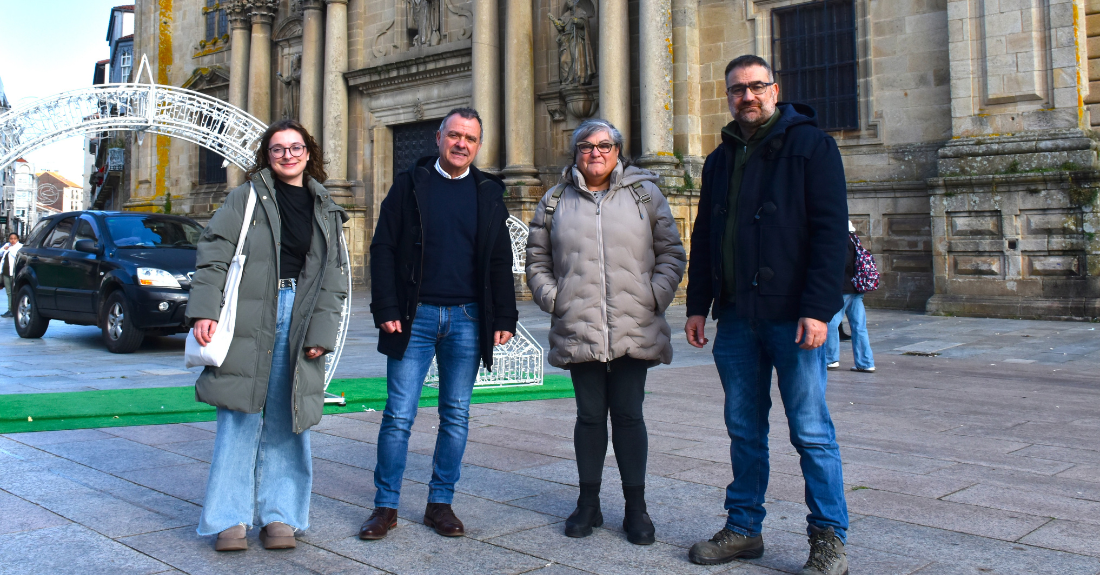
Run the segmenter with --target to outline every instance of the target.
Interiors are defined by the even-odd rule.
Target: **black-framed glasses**
[[[577,149],[583,154],[590,154],[595,149],[599,150],[601,153],[606,154],[610,153],[614,149],[614,144],[607,142],[602,142],[598,144],[594,144],[587,142],[582,142],[577,144]]]
[[[290,155],[294,157],[300,157],[306,150],[306,146],[302,144],[294,144],[289,147],[278,146],[278,145],[269,148],[270,155],[276,159],[281,158],[289,151]]]
[[[755,82],[748,84],[737,84],[727,87],[726,91],[727,95],[740,98],[744,96],[746,91],[750,91],[755,95],[761,95],[771,86],[775,85],[775,82]]]

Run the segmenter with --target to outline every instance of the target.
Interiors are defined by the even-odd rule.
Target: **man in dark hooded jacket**
[[[798,452],[806,485],[810,555],[801,575],[846,575],[848,570],[844,545],[848,521],[839,449],[825,399],[827,370],[824,349],[828,322],[841,307],[848,219],[843,164],[835,141],[816,126],[815,113],[807,105],[778,103],[779,88],[767,61],[748,54],[731,61],[725,72],[728,102],[734,120],[722,130],[722,142],[704,163],[698,212],[691,238],[686,332],[689,343],[702,348],[707,342],[704,331],[707,314],[712,311],[718,327],[713,352],[725,393],[725,413],[734,477],[726,492],[727,523],[712,539],[693,545],[688,557],[698,564],[719,564],[738,558],[757,558],[763,554],[762,525],[769,470],[767,445],[771,373],[775,369],[793,444]]]

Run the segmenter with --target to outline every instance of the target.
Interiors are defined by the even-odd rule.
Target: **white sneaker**
[[[837,370],[841,367],[839,362],[833,362],[828,364],[827,365],[827,369],[830,370]]]
[[[877,370],[874,366],[867,368],[861,368],[853,366],[850,371],[858,372],[873,373]]]

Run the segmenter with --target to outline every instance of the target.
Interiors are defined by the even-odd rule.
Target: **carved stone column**
[[[301,4],[303,12],[302,61],[300,84],[300,104],[299,113],[300,121],[309,133],[318,141],[322,141],[322,80],[324,47],[323,28],[323,0],[302,0]]]
[[[542,182],[536,177],[537,171],[534,165],[534,106],[533,71],[534,67],[532,30],[533,20],[532,0],[507,0],[507,19],[505,30],[506,65],[505,70],[505,120],[507,165],[502,172],[508,186],[539,186]]]
[[[482,118],[485,134],[483,144],[476,160],[477,167],[484,170],[494,172],[498,171],[500,166],[500,134],[502,130],[500,104],[500,83],[499,70],[500,58],[498,0],[473,0],[472,78],[473,84],[472,104]]]
[[[271,103],[271,30],[274,17],[278,4],[277,0],[252,0],[250,13],[252,26],[250,46],[248,100],[248,112],[265,124],[271,121],[270,107]]]
[[[673,109],[674,145],[684,156],[684,169],[693,176],[692,188],[699,183],[703,161],[701,122],[700,53],[698,10],[698,0],[672,0],[673,48]]]
[[[248,68],[250,53],[250,8],[245,0],[232,0],[226,7],[231,30],[230,55],[229,103],[241,109],[247,109],[248,83]],[[231,189],[244,182],[244,172],[232,164],[227,169],[227,188]]]
[[[346,82],[344,77],[348,64],[347,17],[347,0],[326,0],[326,22],[323,87],[324,92],[323,113],[323,139],[322,146],[327,164],[326,170],[330,179],[324,184],[334,196],[351,196],[350,184],[347,180],[348,100]]]
[[[640,0],[639,33],[641,136],[642,153],[638,161],[639,166],[653,169],[665,175],[678,164],[673,152],[673,140],[672,25],[670,0]]]
[[[628,0],[600,0],[599,34],[600,44],[597,69],[599,73],[599,114],[614,125],[622,133],[626,149],[630,144],[630,81],[629,70],[630,66]]]

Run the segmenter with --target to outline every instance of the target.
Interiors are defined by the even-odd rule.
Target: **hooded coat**
[[[549,222],[545,207],[554,190],[548,191],[537,206],[530,228],[526,256],[527,283],[539,308],[551,314],[549,363],[557,368],[580,362],[606,362],[623,357],[668,364],[672,361],[671,330],[663,314],[673,300],[686,266],[685,252],[667,200],[656,184],[657,174],[632,166],[624,169],[620,161],[612,173],[610,187],[599,202],[575,166],[562,174],[564,189]],[[656,222],[634,188],[638,183],[649,196]]]
[[[263,169],[250,179],[257,196],[251,224],[242,253],[247,256],[239,291],[234,336],[223,364],[218,367],[206,367],[196,381],[196,396],[199,401],[245,413],[259,413],[264,406],[271,369],[277,314],[281,224],[270,169]],[[289,336],[290,349],[295,351],[293,391],[293,429],[297,434],[320,422],[323,410],[325,374],[325,355],[310,360],[305,357],[305,348],[320,347],[328,351],[334,351],[344,301],[348,296],[348,267],[341,245],[341,229],[348,216],[334,201],[322,185],[307,176],[306,187],[314,197],[314,222],[311,242],[296,289]],[[246,183],[232,190],[205,228],[198,244],[196,270],[189,295],[186,317],[189,326],[199,319],[218,320],[227,270],[233,257],[242,224],[250,186]]]
[[[793,322],[804,316],[828,323],[842,305],[841,289],[848,238],[848,211],[844,169],[836,141],[817,127],[814,109],[801,104],[779,103],[780,117],[745,163],[736,208],[736,278],[735,313],[738,318]],[[698,210],[692,234],[687,303],[687,316],[707,315],[711,310],[717,319],[724,275],[722,252],[725,242],[729,179],[733,168],[733,147],[739,144],[723,131],[722,142],[704,162]]]

